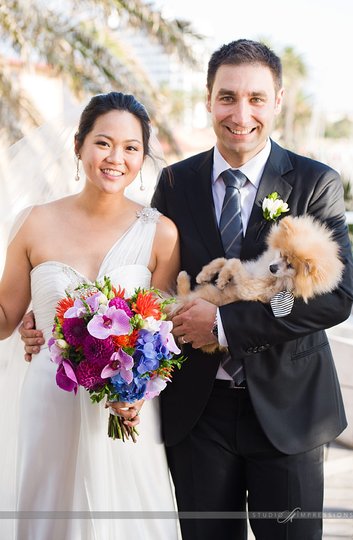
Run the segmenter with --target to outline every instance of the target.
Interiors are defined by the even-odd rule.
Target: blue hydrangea
[[[127,384],[125,380],[119,374],[111,378],[111,381],[115,391],[119,394],[119,398],[121,401],[132,402],[143,398],[145,394],[147,382],[148,379],[142,379],[136,376],[130,384]]]
[[[153,371],[157,369],[163,359],[171,359],[172,354],[162,342],[160,333],[152,333],[146,330],[141,330],[136,346],[136,350],[134,356],[137,368],[137,372],[142,375],[147,372]]]

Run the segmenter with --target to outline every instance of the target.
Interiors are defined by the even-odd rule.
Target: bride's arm
[[[4,270],[0,283],[0,339],[4,339],[11,335],[21,320],[30,302],[30,277],[31,265],[28,256],[27,239],[28,233],[26,229],[26,223],[24,223],[10,243],[7,250],[6,259]]]
[[[151,285],[163,291],[169,292],[175,289],[176,278],[180,269],[180,263],[179,242],[177,228],[171,220],[163,216],[161,216],[158,222],[149,267],[152,273]]]

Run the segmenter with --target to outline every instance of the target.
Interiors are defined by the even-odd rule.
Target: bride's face
[[[122,191],[135,179],[142,166],[144,158],[142,129],[139,120],[132,114],[126,111],[113,110],[97,118],[92,130],[87,135],[82,146],[79,151],[87,180],[106,193],[114,193]]]

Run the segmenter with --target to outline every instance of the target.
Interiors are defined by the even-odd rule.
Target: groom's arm
[[[340,257],[345,267],[343,277],[338,287],[330,293],[317,296],[306,304],[301,300],[296,300],[290,315],[282,318],[274,317],[270,306],[255,302],[240,302],[221,307],[220,311],[225,332],[230,349],[233,354],[243,357],[253,353],[254,349],[258,352],[263,348],[283,343],[336,325],[348,318],[351,312],[353,295],[353,269],[352,252],[347,230],[345,219],[341,179],[331,171],[319,179],[307,208],[310,214],[327,224],[333,232],[333,239],[340,245]]]
[[[40,351],[40,347],[44,344],[44,340],[43,333],[39,330],[36,329],[34,315],[32,311],[26,313],[20,326],[18,330],[25,345],[24,344],[25,353],[24,357],[27,362],[30,362],[32,358],[32,354],[36,354]]]

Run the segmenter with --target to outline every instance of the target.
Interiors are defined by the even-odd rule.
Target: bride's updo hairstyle
[[[144,106],[132,95],[119,92],[111,92],[104,94],[100,94],[92,97],[88,104],[83,111],[80,118],[78,130],[75,135],[76,155],[82,146],[87,135],[93,128],[97,118],[114,110],[128,112],[134,115],[139,121],[141,125],[143,137],[143,146],[144,156],[150,155],[150,149],[149,144],[151,132],[151,125],[149,116]]]

